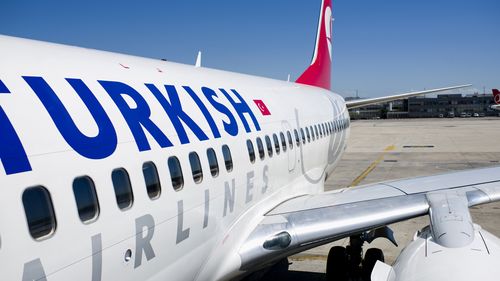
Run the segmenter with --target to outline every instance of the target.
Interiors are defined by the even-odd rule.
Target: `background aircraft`
[[[492,89],[492,92],[495,104],[491,106],[491,108],[496,110],[500,110],[500,91],[497,89]]]

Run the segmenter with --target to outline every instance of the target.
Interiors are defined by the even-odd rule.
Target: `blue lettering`
[[[183,86],[183,87],[188,93],[196,103],[204,115],[211,129],[214,136],[214,138],[220,138],[221,136],[219,131],[212,116],[211,117],[210,113],[199,97],[196,94],[189,86]]]
[[[165,111],[169,117],[178,135],[179,139],[182,144],[189,143],[189,140],[185,130],[181,122],[181,120],[187,125],[200,141],[208,140],[207,136],[203,131],[183,110],[179,98],[177,91],[173,85],[165,85],[165,89],[166,89],[170,102],[166,99],[164,95],[159,91],[157,87],[152,84],[146,84],[146,86],[152,93],[160,103]]]
[[[223,121],[224,129],[226,132],[232,136],[236,136],[238,133],[238,126],[236,122],[236,120],[228,108],[214,99],[218,97],[215,91],[209,88],[203,86],[202,91],[205,96],[214,108],[221,113],[225,115],[226,115],[229,120],[229,123],[225,121]]]
[[[246,113],[249,114],[254,124],[257,131],[260,131],[260,127],[256,118],[248,105],[236,90],[232,89],[232,93],[238,98],[240,102],[238,102],[234,101],[232,97],[223,89],[219,89],[226,97],[233,106],[236,111],[238,114],[245,128],[246,132],[251,132],[251,131],[244,115],[242,114]]]
[[[15,130],[7,116],[2,107],[0,107],[0,158],[5,170],[7,175],[29,171],[33,170],[32,169],[28,159],[26,153],[18,136]]]
[[[0,80],[0,94],[9,94],[10,92],[9,90],[3,82],[3,81]]]
[[[0,107],[0,159],[7,175],[29,171],[33,170],[32,169],[23,146],[14,128],[2,107]],[[0,79],[0,94],[9,94],[11,93],[4,83]]]
[[[38,97],[49,114],[61,134],[68,144],[77,152],[83,156],[92,159],[100,159],[105,158],[112,154],[115,150],[117,145],[117,138],[115,130],[108,116],[96,98],[86,85],[79,79],[66,79],[76,92],[87,108],[94,119],[100,132],[95,137],[89,137],[81,133],[68,112],[58,97],[52,89],[42,77],[33,77],[25,76],[23,77]]]
[[[98,81],[111,97],[121,112],[129,127],[136,141],[139,151],[145,151],[151,149],[144,132],[143,128],[148,131],[161,147],[169,147],[173,145],[168,138],[163,133],[150,119],[151,111],[147,103],[141,95],[134,89],[128,85],[120,82],[110,81],[102,81]],[[130,108],[122,95],[127,95],[137,104],[136,108]]]

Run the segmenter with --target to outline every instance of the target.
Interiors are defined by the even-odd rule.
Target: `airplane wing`
[[[431,208],[431,201],[436,195],[446,199],[459,197],[467,202],[469,207],[500,200],[500,167],[477,169],[438,175],[391,181],[338,190],[314,195],[306,195],[292,199],[282,203],[266,214],[261,222],[238,251],[242,262],[240,270],[264,266],[284,257],[336,240],[389,224],[428,214]]]
[[[406,93],[394,95],[367,99],[362,99],[346,101],[346,106],[348,109],[360,107],[368,105],[386,102],[395,100],[404,99],[415,96],[439,92],[455,89],[463,88],[471,86],[471,84],[465,84],[467,85],[462,85],[435,89],[420,91]]]

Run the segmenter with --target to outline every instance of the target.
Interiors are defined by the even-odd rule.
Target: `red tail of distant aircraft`
[[[495,104],[491,106],[491,108],[496,110],[500,110],[500,91],[497,89],[492,89],[492,92]]]
[[[500,91],[497,89],[493,89],[492,91],[493,93],[495,104],[500,104]]]

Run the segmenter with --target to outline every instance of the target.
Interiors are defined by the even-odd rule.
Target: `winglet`
[[[316,44],[312,60],[310,65],[295,82],[319,87],[329,90],[331,89],[331,73],[332,51],[332,20],[333,22],[332,13],[332,0],[323,0],[319,20],[317,31]]]
[[[493,94],[495,103],[498,104],[500,104],[500,91],[497,89],[492,89]]]

